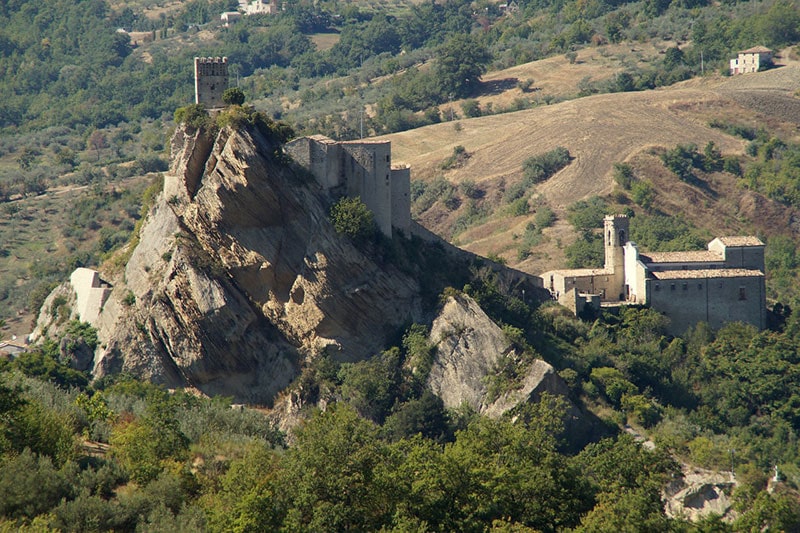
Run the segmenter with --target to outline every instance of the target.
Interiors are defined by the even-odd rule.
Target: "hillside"
[[[574,240],[574,233],[565,220],[567,206],[594,195],[609,196],[616,189],[612,175],[613,163],[632,162],[642,176],[655,183],[657,208],[667,214],[685,216],[690,222],[715,234],[749,232],[770,235],[792,227],[793,211],[737,186],[735,177],[721,173],[713,177],[712,191],[703,191],[685,184],[665,169],[652,150],[671,148],[678,144],[693,143],[701,147],[712,140],[724,155],[743,154],[747,142],[708,125],[712,119],[765,127],[792,139],[800,122],[800,102],[793,94],[800,86],[800,67],[793,63],[771,71],[733,78],[711,76],[652,91],[595,95],[513,113],[458,120],[459,128],[448,122],[383,137],[392,141],[396,160],[412,165],[414,179],[429,180],[440,174],[453,183],[472,181],[485,189],[487,198],[497,194],[508,184],[521,181],[523,160],[564,145],[574,159],[567,167],[534,189],[559,216],[555,226],[544,231],[546,238],[536,253],[517,266],[534,273],[563,264],[563,246]],[[521,234],[531,217],[500,216],[468,229],[455,237],[458,245],[482,255],[494,253],[504,256],[512,265],[519,262],[511,252],[514,234]],[[420,219],[430,230],[447,236],[456,217],[432,209]],[[458,144],[464,147],[471,157],[458,169],[443,171],[439,167]],[[562,60],[562,69],[571,68]],[[500,72],[492,78],[504,77]]]

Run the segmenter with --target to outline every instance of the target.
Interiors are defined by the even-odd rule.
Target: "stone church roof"
[[[761,277],[764,277],[764,273],[758,270],[746,269],[703,269],[699,270],[677,270],[654,272],[649,273],[657,280],[706,279],[721,278]]]
[[[716,239],[726,246],[731,247],[760,246],[764,246],[764,243],[758,238],[754,236],[729,236],[725,237],[719,237]]]
[[[724,261],[723,256],[719,253],[706,250],[698,251],[662,252],[655,252],[643,253],[639,255],[640,260],[648,264],[663,263],[690,263],[695,262],[699,263],[720,262]]]

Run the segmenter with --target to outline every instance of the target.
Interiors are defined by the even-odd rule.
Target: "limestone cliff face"
[[[480,413],[496,418],[521,403],[536,400],[545,392],[566,398],[569,390],[551,365],[541,360],[533,360],[520,387],[504,393],[497,398],[490,398],[486,379],[494,374],[501,359],[519,357],[514,348],[501,329],[490,319],[473,299],[465,295],[448,298],[432,326],[429,339],[437,346],[437,355],[428,379],[428,385],[434,393],[441,397],[445,406],[455,408],[465,403]]]
[[[93,365],[96,377],[121,370],[168,385],[194,386],[206,393],[232,395],[242,402],[267,403],[295,377],[303,360],[325,351],[342,360],[357,360],[382,350],[388,337],[404,325],[422,318],[418,283],[390,265],[378,265],[347,240],[337,235],[327,219],[329,199],[314,181],[281,160],[271,142],[256,129],[223,129],[213,141],[190,129],[178,128],[172,140],[173,161],[161,194],[145,219],[138,242],[120,279],[113,280],[113,290],[97,321],[101,343]]]

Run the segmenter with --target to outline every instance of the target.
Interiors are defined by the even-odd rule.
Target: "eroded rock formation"
[[[162,191],[143,223],[137,244],[123,272],[113,278],[113,291],[96,321],[101,341],[94,363],[94,376],[123,371],[172,386],[192,386],[210,394],[226,394],[251,403],[267,403],[295,377],[303,360],[325,351],[342,360],[357,360],[378,352],[403,325],[422,319],[418,282],[389,264],[379,265],[334,231],[327,218],[330,199],[313,180],[280,159],[280,151],[257,129],[223,129],[212,141],[196,130],[180,127],[172,139],[173,160]],[[54,325],[44,317],[39,331]]]

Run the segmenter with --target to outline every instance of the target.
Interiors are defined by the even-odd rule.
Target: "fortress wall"
[[[391,168],[391,223],[393,227],[405,232],[408,231],[411,223],[410,206],[410,166],[402,168]]]
[[[391,167],[390,142],[348,142],[340,144],[349,157],[344,157],[344,171],[347,187],[347,194],[352,197],[360,196],[362,200],[372,211],[377,225],[381,232],[390,237],[392,232]]]
[[[386,235],[391,237],[393,227],[407,232],[411,226],[410,205],[410,167],[398,168],[391,168],[391,144],[387,141],[357,141],[337,142],[322,136],[300,137],[286,144],[283,149],[299,164],[311,172],[325,189],[330,189],[344,185],[348,197],[359,197],[373,213],[378,228]]]

